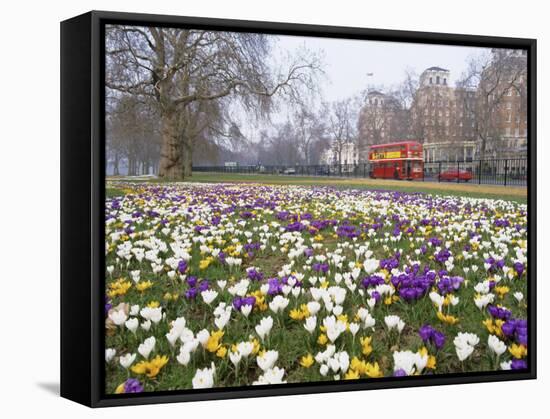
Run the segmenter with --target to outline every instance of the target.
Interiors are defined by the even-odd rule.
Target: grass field
[[[522,189],[469,185],[433,184],[367,180],[209,174],[196,174],[187,183],[131,182],[121,179],[108,181],[106,207],[106,387],[108,393],[134,392],[293,382],[322,381],[525,368],[527,348],[526,324],[527,209]],[[470,197],[496,197],[510,200],[474,199]]]
[[[215,173],[194,173],[192,177],[186,179],[185,182],[199,182],[216,183],[220,182],[237,183],[261,183],[275,185],[329,186],[340,188],[354,188],[372,190],[382,189],[409,192],[418,192],[441,195],[475,197],[512,200],[518,202],[527,202],[527,187],[518,187],[491,185],[481,185],[465,183],[444,182],[440,183],[432,182],[405,181],[359,178],[339,178],[274,175]],[[164,182],[155,178],[152,182]]]

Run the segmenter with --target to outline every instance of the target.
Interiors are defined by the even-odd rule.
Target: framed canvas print
[[[526,39],[104,12],[90,12],[61,23],[61,396],[92,407],[527,379],[536,378],[536,269],[535,260],[536,40]]]

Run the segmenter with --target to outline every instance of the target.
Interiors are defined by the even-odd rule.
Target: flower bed
[[[408,193],[312,187],[223,184],[170,184],[118,183],[111,185],[126,193],[106,200],[106,286],[105,293],[106,392],[117,393],[352,379],[525,368],[528,344],[526,311],[527,239],[527,205],[500,200],[445,197]]]

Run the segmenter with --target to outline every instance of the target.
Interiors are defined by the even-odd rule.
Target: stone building
[[[324,151],[321,156],[320,164],[336,165],[340,164],[345,165],[355,165],[359,163],[359,152],[358,148],[356,144],[352,142],[347,142],[341,145],[341,149],[340,158],[339,157],[338,149],[337,145],[334,145]]]
[[[475,105],[476,101],[475,91],[470,89],[452,87],[450,83],[450,71],[440,67],[430,67],[421,74],[419,84],[411,109],[411,123],[412,137],[423,143],[426,163],[442,161],[444,162],[471,161],[476,158],[475,124],[474,116],[471,110]]]

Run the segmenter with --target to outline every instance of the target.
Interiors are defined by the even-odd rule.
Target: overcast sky
[[[331,101],[350,96],[364,89],[370,85],[394,85],[402,81],[406,68],[413,68],[419,75],[425,69],[432,66],[438,66],[451,70],[451,85],[466,70],[469,57],[486,53],[488,49],[483,48],[404,43],[305,37],[289,36],[280,36],[276,48],[279,52],[284,51],[294,50],[304,45],[310,49],[324,51],[324,57],[325,69],[328,82],[324,87],[325,99]],[[372,77],[366,74],[373,73]]]
[[[451,71],[450,83],[451,87],[467,68],[469,59],[490,52],[484,48],[420,44],[311,37],[289,36],[279,36],[272,53],[272,59],[274,63],[284,66],[283,62],[287,56],[303,47],[322,54],[325,74],[320,87],[323,101],[335,101],[355,95],[369,87],[386,88],[396,85],[404,81],[406,69],[412,69],[419,75],[426,69],[433,66],[443,67]],[[241,128],[246,137],[253,141],[258,141],[258,128],[242,120]],[[282,122],[288,117],[289,111],[284,105],[280,111],[271,117],[273,122]]]

